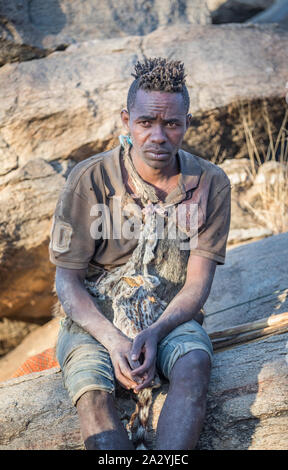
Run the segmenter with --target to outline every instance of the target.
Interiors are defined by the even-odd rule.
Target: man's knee
[[[93,409],[97,410],[102,410],[110,406],[113,399],[112,394],[108,392],[100,390],[93,390],[85,392],[77,401],[76,406],[78,412],[85,412],[89,413]]]
[[[189,389],[187,390],[192,391],[200,395],[206,394],[210,378],[211,364],[210,356],[206,351],[200,350],[192,350],[177,360],[172,369],[170,380],[170,385]]]

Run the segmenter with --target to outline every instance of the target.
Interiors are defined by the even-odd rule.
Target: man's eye
[[[150,126],[150,122],[148,121],[142,121],[141,124],[142,125],[145,127],[149,127]]]
[[[174,122],[168,122],[167,125],[168,128],[172,128],[172,129],[177,127],[177,124]]]

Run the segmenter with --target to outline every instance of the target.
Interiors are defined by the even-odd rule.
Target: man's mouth
[[[157,158],[165,157],[169,155],[170,153],[168,151],[152,149],[148,149],[144,152],[146,153],[150,153],[148,154],[155,156]]]

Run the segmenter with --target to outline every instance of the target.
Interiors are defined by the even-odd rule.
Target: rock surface
[[[55,268],[48,262],[48,244],[51,222],[59,192],[65,181],[64,177],[49,164],[42,159],[36,159],[29,162],[13,174],[8,185],[4,186],[0,192],[0,211],[1,215],[0,234],[0,261],[1,265],[0,272],[1,285],[0,290],[0,317],[12,317],[24,320],[31,321],[35,318],[52,316],[49,311],[53,302],[51,292]]]
[[[228,240],[229,244],[238,243],[246,240],[266,237],[274,234],[288,231],[287,200],[286,203],[288,165],[274,160],[267,161],[259,166],[255,163],[255,169],[252,168],[250,159],[244,158],[239,159],[228,159],[219,165],[225,172],[230,180],[232,189],[231,198],[231,211],[232,215],[229,235]]]
[[[259,13],[249,20],[250,23],[259,24],[276,23],[286,28],[288,27],[288,5],[287,0],[276,0],[268,9],[263,12]]]
[[[27,336],[34,330],[37,329],[38,325],[34,323],[14,320],[11,320],[7,318],[1,318],[0,321],[0,377],[1,381],[1,374],[4,370],[1,365],[3,358],[10,351],[19,345],[23,340]],[[9,373],[8,376],[4,375],[5,379],[9,377]]]
[[[167,27],[172,24],[207,24],[211,23],[210,15],[206,3],[199,0],[186,0],[179,2],[175,0],[165,0],[165,7],[162,0],[137,0],[132,2],[128,0],[99,0],[95,1],[91,0],[52,0],[48,2],[44,0],[11,0],[7,2],[1,2],[0,9],[0,66],[8,62],[28,60],[45,56],[55,50],[63,50],[70,44],[97,38],[104,38],[121,37],[129,35],[145,35],[161,26]]]
[[[240,23],[252,17],[258,13],[268,8],[273,4],[274,0],[207,0],[207,5],[209,10],[211,14],[213,23],[217,24],[226,23]]]
[[[223,26],[196,25],[192,28],[183,25],[180,32],[176,26],[169,27],[169,34],[161,28],[142,38],[138,36],[115,39],[97,40],[70,46],[65,51],[52,53],[48,58],[15,64],[8,64],[0,69],[1,90],[0,95],[1,100],[0,123],[3,145],[9,149],[10,166],[22,165],[32,158],[42,158],[50,161],[69,157],[79,161],[114,144],[122,130],[119,114],[122,107],[126,105],[125,98],[135,61],[144,54],[148,56],[155,54],[184,60],[187,72],[187,83],[191,98],[191,112],[195,114],[222,107],[239,100],[273,98],[285,98],[286,70],[288,43],[288,33],[261,26],[227,25]],[[189,141],[189,130],[185,139]]]
[[[288,395],[287,343],[288,334],[283,334],[259,341],[243,345],[215,354],[208,396],[208,401],[205,425],[198,444],[198,449],[221,450],[242,450],[247,449],[286,450],[288,445],[287,427]],[[75,408],[71,404],[66,391],[63,387],[61,374],[57,368],[52,370],[32,374],[0,384],[0,450],[40,449],[49,450],[83,449],[83,443],[80,432],[78,419]],[[156,394],[153,406],[152,435],[167,393],[167,384]],[[118,397],[117,404],[120,416],[124,423],[134,407],[133,400],[125,394]]]
[[[225,265],[217,268],[209,297],[204,307],[206,312],[205,326],[208,332],[219,330],[263,318],[271,315],[288,311],[288,262],[288,232],[234,248],[228,251]]]

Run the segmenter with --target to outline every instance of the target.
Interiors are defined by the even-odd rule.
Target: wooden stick
[[[243,343],[249,342],[261,337],[266,337],[268,336],[282,334],[288,331],[288,322],[287,324],[267,327],[267,328],[260,329],[249,332],[244,333],[235,337],[235,336],[229,339],[217,340],[212,341],[214,351],[217,351],[225,349],[229,347]]]
[[[261,329],[272,326],[280,326],[288,324],[288,312],[284,312],[284,313],[276,315],[272,315],[267,318],[263,318],[259,320],[239,325],[235,327],[213,332],[209,334],[210,339],[225,338],[232,336],[238,335],[243,333]]]

